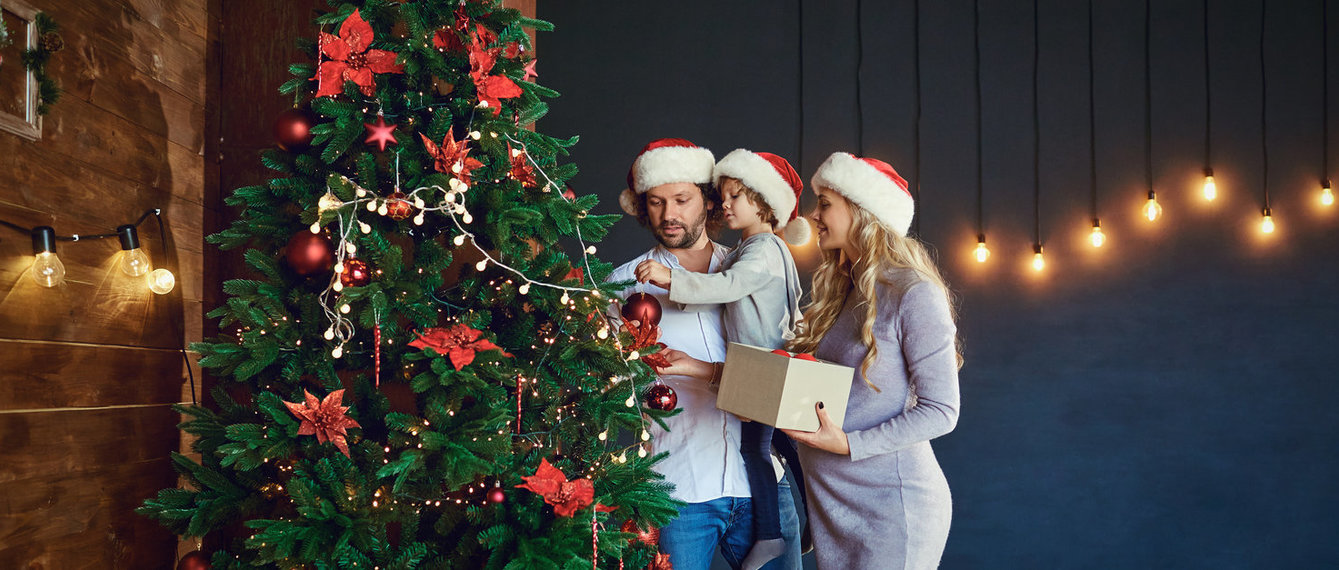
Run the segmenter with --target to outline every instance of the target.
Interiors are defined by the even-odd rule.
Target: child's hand
[[[638,265],[635,269],[635,277],[637,281],[645,283],[648,282],[652,284],[666,289],[670,288],[672,276],[671,270],[659,262],[652,260],[645,260]]]

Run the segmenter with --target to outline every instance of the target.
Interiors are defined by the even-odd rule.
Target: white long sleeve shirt
[[[649,430],[653,436],[650,442],[652,453],[669,452],[669,456],[653,468],[676,486],[671,497],[690,503],[700,503],[725,497],[750,497],[750,489],[740,453],[740,422],[736,416],[716,409],[716,395],[702,380],[684,376],[662,375],[661,380],[675,390],[682,413],[666,419],[671,431],[665,431],[653,422]],[[621,293],[623,299],[639,290],[655,297],[662,304],[661,342],[694,358],[708,362],[724,362],[725,354],[721,307],[717,305],[690,312],[678,309],[677,304],[669,302],[668,290],[647,283],[633,286]],[[612,282],[633,280],[635,266],[647,259],[652,259],[676,271],[683,270],[676,257],[661,245],[613,270],[607,280]],[[713,251],[708,272],[716,271],[729,252],[728,248],[712,242]]]

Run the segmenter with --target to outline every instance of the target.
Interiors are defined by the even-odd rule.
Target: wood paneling
[[[156,266],[174,270],[178,285],[170,295],[158,296],[116,267],[120,249],[115,239],[58,243],[58,251],[67,271],[64,287],[39,288],[26,273],[33,260],[28,236],[0,227],[0,438],[7,444],[0,447],[0,568],[170,568],[176,560],[177,538],[150,519],[132,513],[147,497],[178,482],[167,456],[183,446],[171,403],[190,398],[180,346],[202,338],[206,213],[218,207],[217,172],[205,155],[217,156],[217,74],[221,0],[28,0],[60,23],[67,48],[54,57],[48,69],[67,92],[44,119],[43,137],[35,143],[0,134],[0,218],[23,226],[50,225],[61,235],[106,233],[154,208],[162,208],[169,239],[165,241],[152,217],[140,226],[141,242]]]

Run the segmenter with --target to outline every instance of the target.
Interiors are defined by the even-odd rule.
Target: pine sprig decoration
[[[37,113],[42,116],[49,112],[50,106],[58,102],[62,94],[62,90],[58,83],[47,74],[46,67],[52,55],[64,49],[64,41],[59,32],[59,26],[50,16],[43,12],[38,12],[34,18],[38,39],[36,46],[22,51],[21,60],[25,68],[33,74],[38,86],[38,100]]]
[[[273,148],[260,158],[274,177],[260,185],[237,188],[225,201],[241,211],[227,228],[207,238],[221,249],[243,249],[248,273],[225,282],[226,302],[210,311],[222,334],[192,347],[218,382],[211,407],[181,406],[201,460],[175,459],[189,487],[164,490],[139,509],[178,533],[206,537],[219,567],[584,568],[592,563],[592,516],[598,525],[598,564],[647,564],[647,548],[630,546],[616,529],[624,518],[646,526],[667,523],[678,507],[652,466],[665,458],[640,449],[648,428],[668,413],[639,407],[653,372],[623,349],[630,339],[604,316],[620,285],[601,283],[613,267],[592,254],[616,217],[600,213],[597,198],[567,193],[578,168],[565,160],[576,136],[556,137],[527,128],[544,115],[556,92],[525,79],[533,57],[526,29],[550,28],[492,0],[335,1],[316,21],[323,35],[296,42],[307,59],[288,66],[293,77],[278,89],[316,117],[310,143],[293,152]],[[593,485],[593,502],[562,515],[543,498],[519,486],[542,462]],[[355,426],[346,428],[347,454],[304,427],[320,420],[311,404],[300,422],[284,403],[323,398],[338,390]],[[348,48],[393,52],[397,71],[361,76],[362,59],[322,49],[333,36]],[[298,271],[294,237],[307,244],[329,242],[330,263]],[[396,126],[397,142],[381,150],[364,142],[364,125],[379,118]],[[344,76],[323,78],[341,83],[317,96],[320,77],[334,68]],[[360,34],[339,34],[355,13],[366,26]],[[355,265],[367,268],[366,280],[347,280],[342,272]]]

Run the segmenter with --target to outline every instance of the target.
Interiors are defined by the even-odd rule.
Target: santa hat
[[[888,164],[877,159],[857,157],[849,153],[837,152],[829,156],[812,177],[812,186],[816,192],[819,187],[829,188],[871,213],[885,226],[901,236],[906,236],[914,214],[914,201],[909,191],[907,182]]]
[[[627,187],[619,196],[620,207],[630,215],[636,215],[637,195],[644,193],[651,188],[664,184],[684,182],[697,184],[710,183],[715,160],[710,150],[698,146],[688,140],[675,138],[661,138],[648,143],[639,153],[627,175]]]
[[[778,229],[785,228],[784,235],[787,242],[797,246],[806,242],[810,237],[809,225],[802,220],[797,221],[799,200],[803,187],[802,179],[785,159],[774,154],[762,152],[756,153],[743,149],[735,149],[715,165],[713,180],[719,189],[722,177],[734,178],[758,194],[776,214]]]

